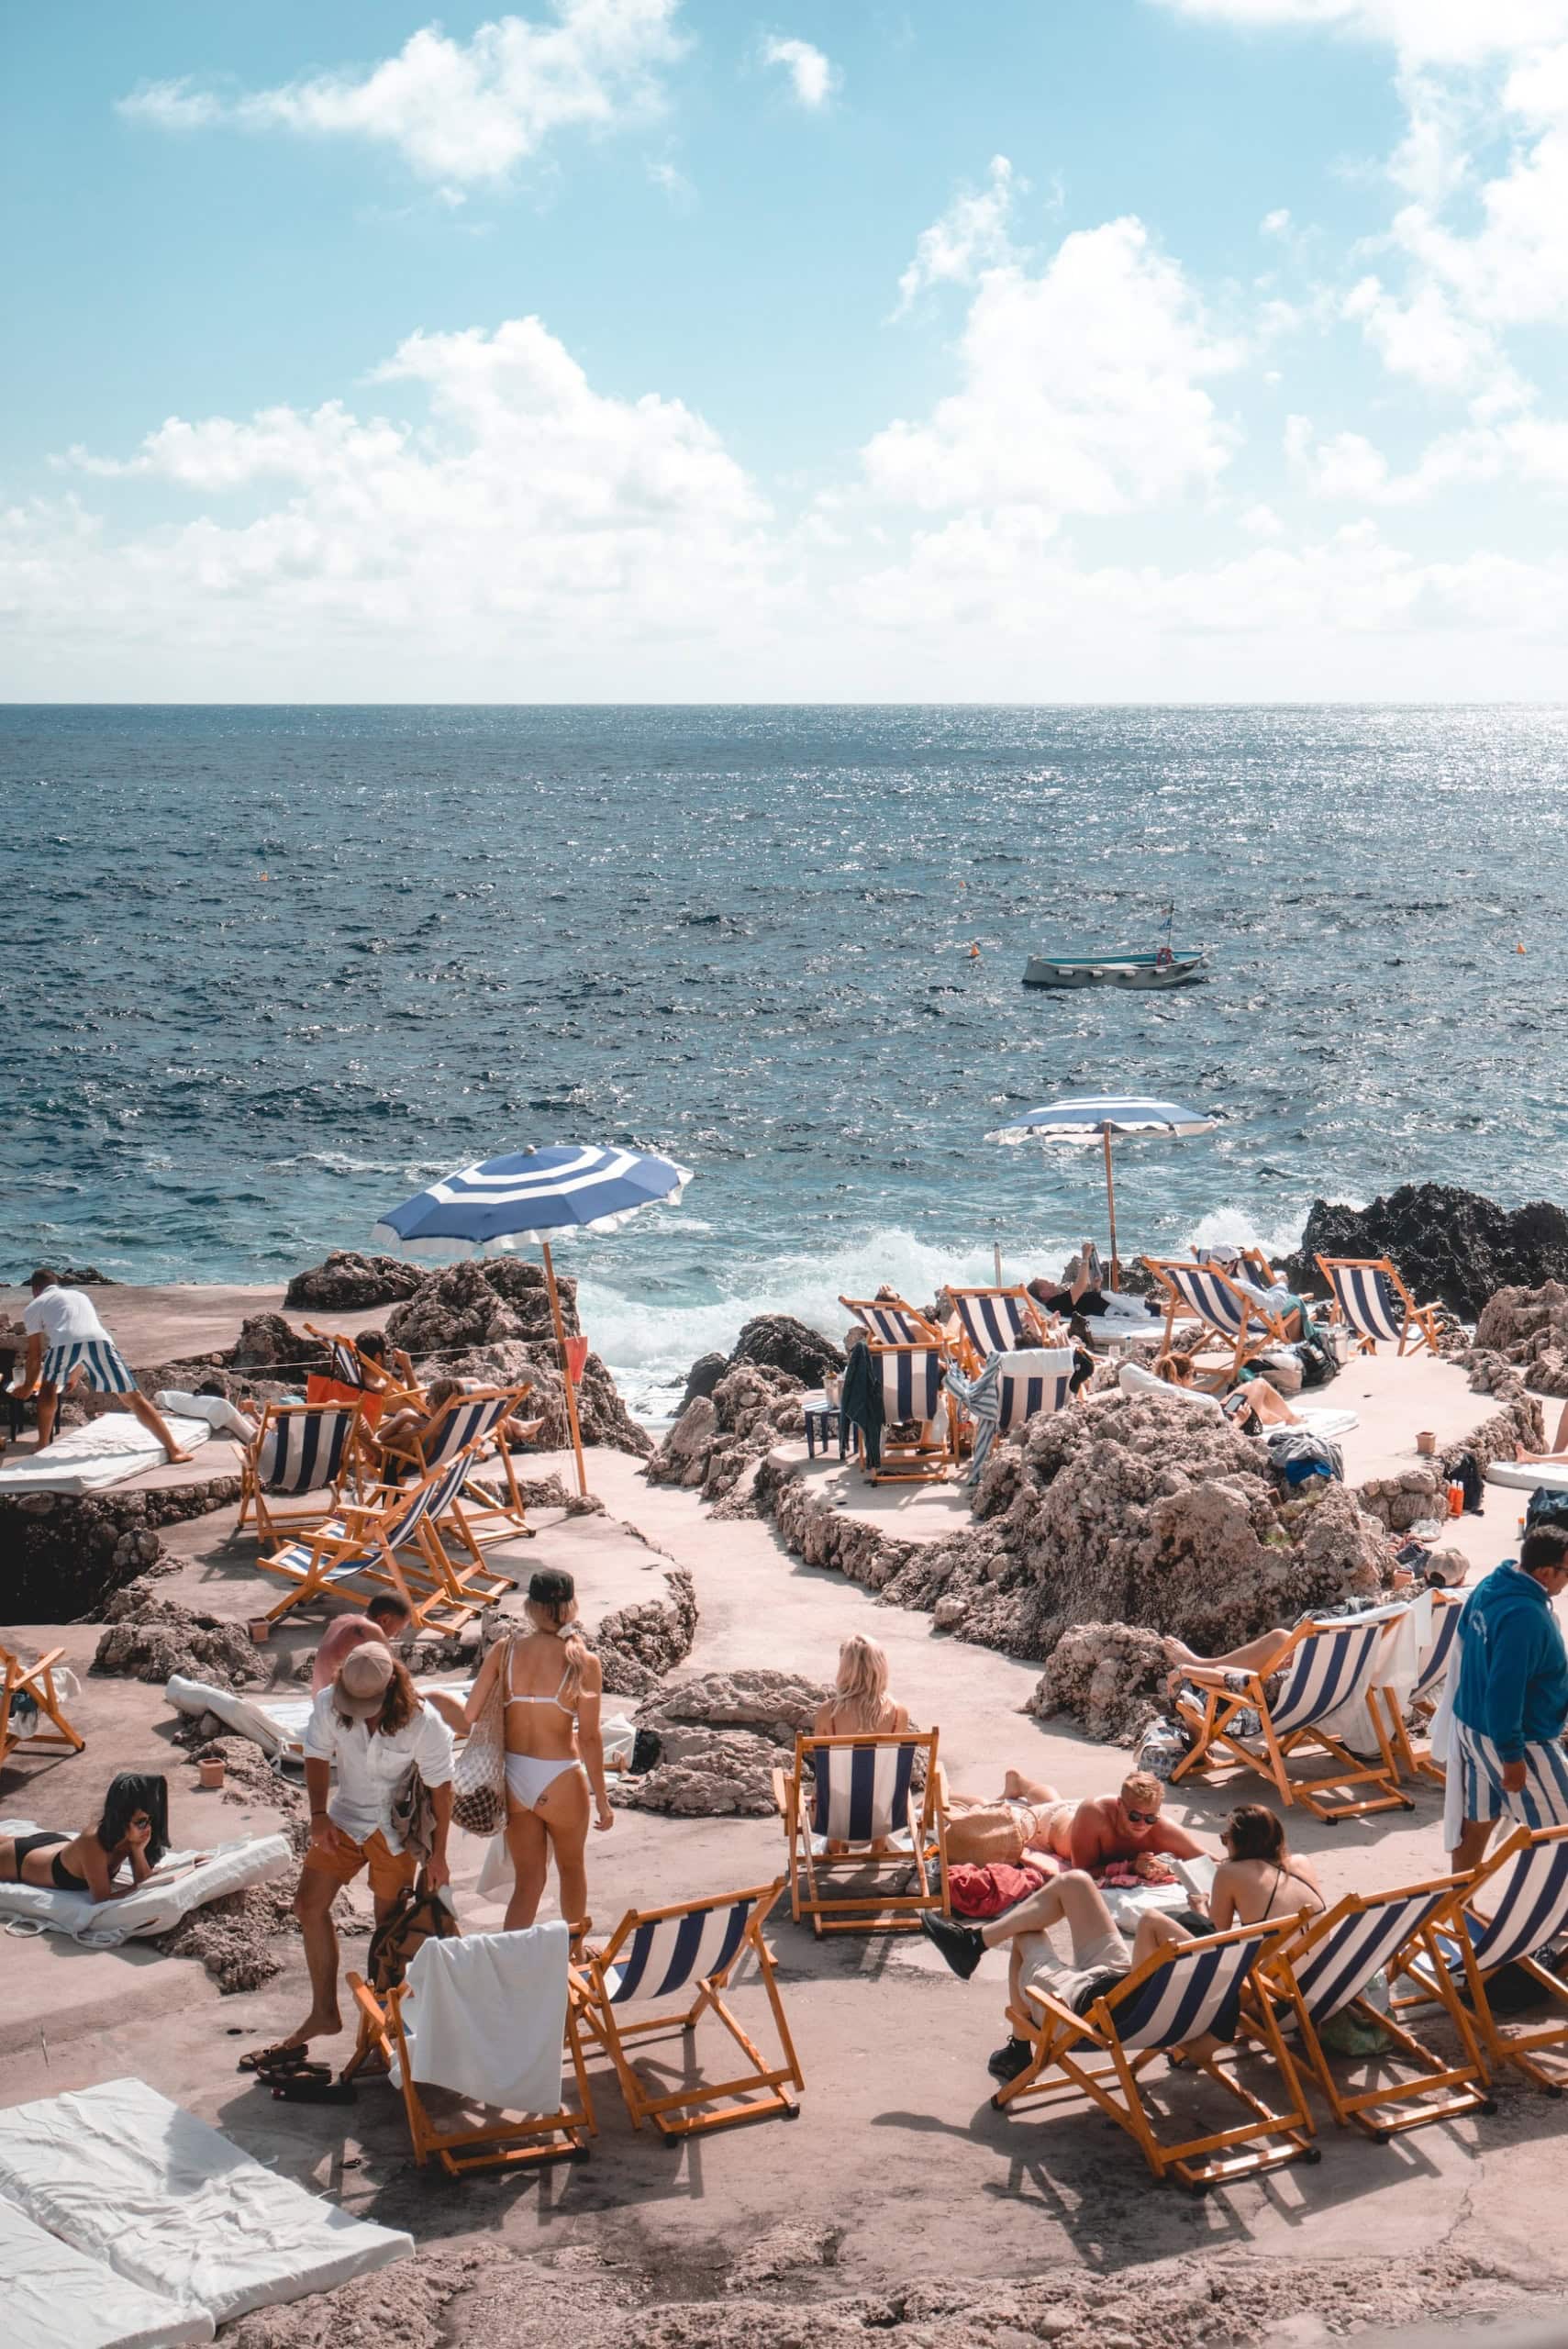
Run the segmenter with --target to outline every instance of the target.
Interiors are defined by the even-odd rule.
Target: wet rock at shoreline
[[[543,1268],[515,1257],[462,1263],[424,1276],[416,1291],[389,1313],[385,1327],[389,1341],[406,1350],[415,1359],[449,1353],[502,1340],[554,1341],[554,1327]],[[558,1275],[557,1287],[566,1333],[578,1333],[575,1279]]]
[[[728,1359],[731,1368],[743,1364],[784,1371],[807,1389],[820,1389],[826,1375],[841,1373],[847,1360],[841,1349],[820,1332],[792,1315],[777,1314],[754,1317],[744,1324]]]
[[[322,1365],[322,1341],[295,1330],[280,1314],[263,1313],[247,1318],[242,1323],[239,1338],[223,1361],[234,1371],[264,1370],[300,1370]]]
[[[768,1816],[775,1810],[771,1774],[792,1761],[796,1732],[811,1731],[818,1709],[829,1699],[830,1690],[795,1673],[747,1668],[703,1675],[657,1689],[638,1708],[637,1726],[657,1742],[651,1768],[616,1785],[616,1805],[678,1816]]]
[[[1308,1215],[1300,1249],[1285,1260],[1285,1271],[1293,1285],[1319,1294],[1324,1286],[1314,1256],[1390,1257],[1419,1304],[1436,1299],[1467,1320],[1474,1319],[1498,1289],[1568,1281],[1568,1212],[1539,1200],[1510,1211],[1473,1192],[1442,1184],[1404,1185],[1361,1209],[1317,1199]]]
[[[414,1265],[393,1256],[366,1254],[348,1250],[330,1250],[322,1264],[293,1275],[285,1293],[284,1305],[290,1310],[320,1312],[372,1310],[401,1302],[414,1296],[428,1275]]]
[[[703,1355],[692,1365],[677,1415],[684,1412],[694,1399],[708,1397],[729,1365],[728,1357],[717,1352]]]

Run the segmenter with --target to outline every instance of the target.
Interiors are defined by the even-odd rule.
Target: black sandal
[[[248,2051],[238,2060],[237,2070],[240,2073],[265,2073],[283,2074],[296,2071],[308,2061],[308,2042],[277,2043]]]

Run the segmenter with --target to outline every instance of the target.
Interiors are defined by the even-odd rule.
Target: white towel
[[[402,2016],[413,2077],[516,2115],[549,2114],[561,2109],[570,1936],[564,1921],[554,1920],[522,1931],[424,1942],[409,1966]]]

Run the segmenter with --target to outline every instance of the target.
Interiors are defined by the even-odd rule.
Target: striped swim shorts
[[[85,1385],[93,1391],[108,1394],[128,1394],[136,1391],[136,1379],[113,1342],[106,1340],[75,1341],[47,1350],[40,1373],[43,1383],[62,1388],[74,1371],[81,1370]]]
[[[1453,1742],[1446,1772],[1444,1832],[1445,1849],[1455,1850],[1464,1820],[1493,1822],[1504,1815],[1530,1829],[1568,1824],[1568,1752],[1560,1742],[1529,1743],[1525,1747],[1526,1785],[1517,1792],[1508,1791],[1502,1784],[1503,1762],[1494,1743],[1463,1721],[1453,1720]]]

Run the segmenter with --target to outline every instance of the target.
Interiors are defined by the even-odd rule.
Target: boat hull
[[[1067,989],[1108,985],[1136,991],[1164,990],[1189,983],[1200,975],[1205,958],[1202,954],[1178,954],[1163,964],[1153,955],[1106,959],[1031,957],[1027,963],[1022,984],[1029,987]]]

